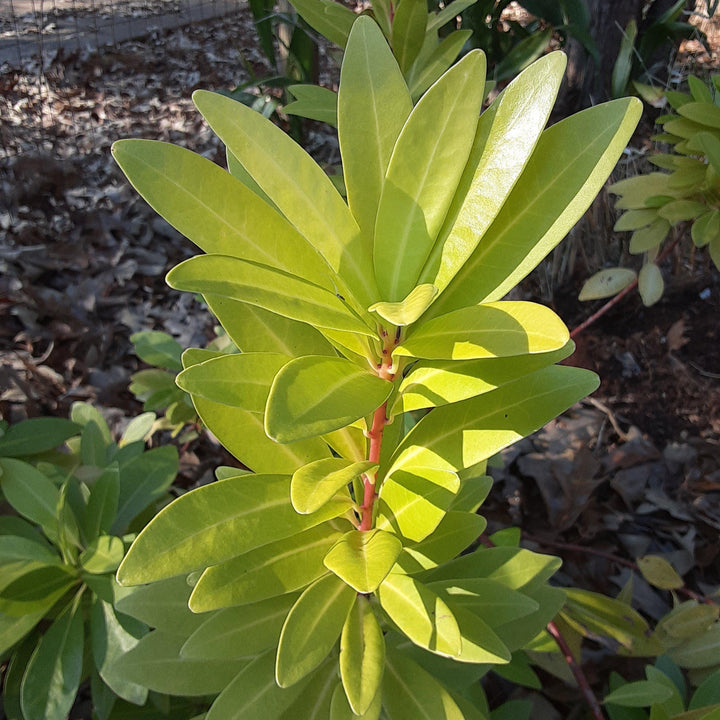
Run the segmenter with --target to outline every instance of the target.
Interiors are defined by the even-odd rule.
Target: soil
[[[45,65],[46,75],[38,81],[38,62],[0,68],[0,108],[3,118],[0,151],[0,414],[10,422],[45,414],[66,416],[72,402],[81,398],[100,405],[117,432],[141,409],[127,389],[131,374],[143,366],[131,351],[130,334],[142,329],[165,329],[187,347],[205,344],[213,335],[213,322],[192,296],[171,292],[162,281],[166,270],[192,253],[190,245],[140,201],[108,157],[110,144],[121,137],[146,137],[179,143],[222,163],[222,148],[198,117],[189,98],[194,88],[227,89],[270,70],[258,48],[249,14],[244,10],[231,17],[123,43],[100,54],[86,51],[60,53]],[[662,301],[645,309],[635,293],[577,337],[573,364],[596,371],[603,383],[592,398],[505,452],[494,474],[498,484],[483,509],[492,531],[511,525],[522,527],[526,544],[568,558],[562,581],[615,594],[629,576],[595,551],[631,558],[653,551],[672,559],[695,590],[710,592],[720,581],[717,535],[720,530],[720,274],[699,255],[691,265],[678,254],[664,269],[668,287]],[[215,466],[233,461],[212,438],[206,435],[182,448],[181,484],[187,487],[210,480]],[[570,327],[576,327],[602,303],[581,306],[576,299],[580,284],[596,267],[556,291],[551,303]],[[337,144],[331,132],[319,124],[308,124],[304,143],[322,161],[337,162]],[[645,613],[658,618],[666,611],[672,598],[637,582]],[[615,217],[606,196],[598,200],[607,219],[596,232],[610,238]],[[321,48],[326,85],[337,75],[330,56]],[[648,127],[634,144],[647,146]]]

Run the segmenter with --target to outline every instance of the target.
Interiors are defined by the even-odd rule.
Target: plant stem
[[[638,565],[634,562],[620,557],[612,553],[585,546],[540,538],[525,534],[525,539],[549,547],[588,554],[603,558],[614,563],[628,568],[635,572],[642,574]],[[713,605],[718,604],[711,598],[684,587],[674,590],[679,594],[685,595],[687,597],[706,604]]]
[[[592,713],[593,717],[597,720],[605,720],[605,716],[595,694],[590,686],[584,673],[578,664],[569,645],[557,626],[553,620],[547,624],[546,628],[555,640],[565,659]]]
[[[578,326],[570,332],[570,338],[574,338],[586,329],[606,313],[637,287],[638,283],[637,276],[631,283]],[[673,240],[656,259],[654,262],[657,266],[669,255],[678,243],[681,237],[679,232]]]
[[[555,640],[562,654],[578,684],[587,704],[596,720],[606,720],[600,705],[595,694],[590,685],[581,667],[576,660],[569,645],[554,621],[550,621],[546,626],[546,629]],[[488,548],[496,547],[494,542],[483,533],[477,540]]]
[[[368,457],[369,461],[379,465],[384,428],[387,423],[387,401],[375,410],[371,429],[368,434],[370,439]],[[374,503],[377,496],[376,487],[377,471],[373,474],[365,473],[363,477],[364,488],[361,519],[358,529],[362,531],[371,530],[372,524]],[[385,332],[382,362],[377,366],[377,373],[380,378],[393,382],[394,376],[392,369],[392,351],[399,340],[397,335],[392,337]]]

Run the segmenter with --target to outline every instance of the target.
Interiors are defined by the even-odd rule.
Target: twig
[[[606,313],[637,287],[638,283],[637,276],[631,283],[594,313],[582,323],[570,332],[570,337],[574,338]],[[682,236],[680,232],[656,259],[654,262],[657,266],[669,255],[678,243]]]
[[[594,692],[590,686],[586,677],[581,667],[577,662],[569,645],[557,626],[553,620],[547,624],[546,628],[555,640],[567,663],[592,713],[593,717],[597,720],[605,720],[605,716]]]
[[[581,667],[576,660],[569,645],[554,621],[550,621],[546,627],[547,630],[555,640],[577,683],[593,715],[596,720],[606,720],[596,696],[589,683]],[[479,537],[479,542],[489,548],[496,547],[491,539],[484,534]]]
[[[615,563],[621,565],[641,574],[642,573],[637,563],[620,557],[611,553],[593,548],[575,544],[543,539],[526,534],[524,534],[525,539],[549,547],[588,554],[603,558]],[[718,604],[713,599],[684,587],[676,590],[678,593],[702,603],[712,605]]]

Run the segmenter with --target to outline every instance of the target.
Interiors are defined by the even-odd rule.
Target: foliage
[[[476,513],[491,485],[484,473],[487,458],[540,426],[595,388],[598,380],[588,371],[553,364],[573,351],[566,327],[552,311],[531,303],[499,300],[555,246],[586,208],[610,172],[639,118],[640,102],[627,99],[595,107],[544,130],[566,63],[556,52],[528,67],[481,117],[485,64],[482,52],[471,52],[437,81],[415,106],[401,69],[374,21],[360,17],[348,37],[338,97],[338,130],[348,204],[312,158],[266,119],[217,93],[196,92],[194,102],[235,159],[228,173],[189,151],[159,142],[128,140],[114,144],[113,155],[144,199],[205,252],[170,271],[170,286],[202,294],[241,354],[188,349],[177,383],[191,395],[201,419],[252,474],[223,467],[216,482],[183,495],[161,511],[137,538],[116,575],[123,585],[140,585],[119,606],[155,628],[115,666],[124,677],[161,691],[187,695],[218,694],[207,719],[303,717],[482,718],[488,713],[475,681],[491,667],[525,668],[524,649],[561,607],[566,594],[547,583],[560,561],[515,547],[478,548],[459,557],[486,525]]]
[[[526,25],[510,20],[501,21],[501,15],[510,4],[510,0],[478,0],[462,13],[462,26],[472,30],[471,45],[484,50],[488,56],[488,66],[493,69],[491,75],[497,82],[513,77],[533,61],[546,52],[552,39],[557,38],[563,45],[570,36],[580,42],[595,62],[599,60],[597,48],[589,30],[590,16],[586,0],[521,0],[518,4],[535,17]]]
[[[708,87],[695,77],[689,76],[690,94],[671,91],[665,93],[669,103],[676,112],[662,116],[657,120],[665,132],[653,138],[669,145],[671,152],[653,154],[649,161],[665,172],[653,172],[622,180],[608,187],[611,192],[619,196],[616,207],[625,211],[615,224],[615,231],[633,231],[628,251],[633,254],[644,254],[644,265],[637,276],[633,270],[618,268],[605,269],[589,279],[580,294],[581,301],[613,296],[637,278],[641,297],[645,305],[651,305],[662,297],[664,283],[655,260],[663,243],[672,229],[688,222],[691,226],[691,237],[696,248],[708,247],[709,254],[716,267],[720,267],[720,75],[712,77],[712,86]]]
[[[668,656],[661,656],[654,666],[645,667],[646,679],[627,683],[620,675],[613,673],[610,678],[610,691],[604,700],[610,720],[714,720],[720,716],[720,669],[708,675],[690,696],[686,681],[679,667]]]
[[[137,356],[153,368],[139,370],[131,376],[130,392],[142,403],[144,411],[151,412],[164,411],[164,417],[157,419],[150,428],[149,435],[159,430],[170,430],[173,437],[179,436],[180,442],[187,442],[197,437],[200,421],[189,397],[175,382],[177,373],[182,370],[182,347],[176,340],[166,333],[159,331],[141,331],[133,334],[130,338]],[[222,335],[209,346],[232,353],[235,349],[227,335]],[[192,427],[180,434],[187,425]]]
[[[687,0],[678,0],[639,32],[636,20],[630,20],[623,33],[623,37],[611,77],[611,96],[617,98],[625,95],[632,89],[645,99],[654,103],[658,95],[654,88],[657,71],[657,59],[658,51],[665,46],[678,46],[682,40],[697,37],[707,45],[705,35],[696,26],[680,20],[687,4]],[[666,65],[667,58],[663,58],[659,61]]]
[[[4,711],[9,720],[65,720],[82,681],[90,677],[95,712],[100,720],[110,717],[117,696],[135,704],[144,704],[148,694],[146,687],[125,681],[111,668],[118,655],[134,646],[147,629],[143,624],[114,610],[113,603],[119,589],[113,576],[135,534],[153,513],[157,502],[165,497],[178,469],[177,453],[171,446],[146,451],[143,439],[155,421],[154,413],[145,413],[132,420],[118,444],[113,442],[107,425],[98,411],[86,403],[75,403],[69,420],[58,418],[31,419],[9,427],[4,422],[0,439],[0,490],[3,498],[17,514],[0,516],[0,656],[9,659],[3,694]]]
[[[584,0],[567,0],[547,2],[542,0],[525,0],[522,4],[537,18],[525,27],[516,22],[509,23],[511,29],[504,31],[500,18],[510,0],[458,0],[429,11],[427,0],[404,0],[402,4],[389,0],[375,0],[368,11],[382,31],[402,71],[414,103],[465,52],[473,48],[480,48],[485,52],[489,75],[488,89],[497,82],[511,78],[546,52],[553,35],[564,39],[569,34],[580,40],[595,58],[597,52],[588,30],[589,14]],[[298,12],[307,23],[332,42],[345,49],[351,28],[357,16],[349,9],[334,0],[290,0]],[[297,100],[283,108],[286,113],[310,118],[337,125],[337,95],[328,89],[300,84],[289,88]]]

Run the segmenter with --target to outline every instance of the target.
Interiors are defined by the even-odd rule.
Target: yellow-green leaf
[[[316,581],[304,591],[289,613],[282,630],[278,647],[275,672],[277,684],[285,689],[295,684],[318,666],[330,652],[340,636],[347,618],[356,600],[356,593],[352,588],[331,573]]]
[[[369,461],[353,462],[340,458],[326,458],[306,465],[298,469],[293,475],[291,483],[291,501],[296,511],[303,514],[315,512],[356,478],[365,473],[372,473],[377,469],[377,465]]]
[[[433,246],[465,166],[473,140],[483,97],[485,66],[484,56],[477,50],[467,55],[430,88],[414,108],[400,134],[390,160],[377,214],[373,255],[375,270],[382,300],[391,302],[402,301],[415,286],[421,270]]]
[[[437,293],[437,288],[430,284],[422,284],[415,287],[404,300],[397,302],[381,302],[373,304],[367,309],[371,312],[376,312],[380,317],[397,326],[406,326],[416,322],[429,306]]]
[[[599,271],[586,281],[582,288],[578,298],[581,301],[589,301],[613,296],[620,292],[636,279],[636,272],[630,269],[616,267],[618,268],[610,268]]]
[[[385,578],[376,593],[381,606],[391,619],[412,642],[434,653],[448,657],[456,657],[461,653],[462,645],[461,637],[457,622],[452,612],[443,600],[421,583],[410,576],[397,573],[392,573]]]
[[[282,368],[274,379],[268,398],[265,419],[265,428],[268,436],[282,443],[296,441],[337,430],[371,413],[385,401],[392,390],[392,384],[369,371],[344,358],[332,358],[320,356],[307,356],[293,360]]]
[[[355,715],[362,716],[368,711],[379,692],[385,667],[385,639],[370,602],[366,597],[359,596],[344,625],[341,636],[339,664],[342,684],[350,706]]]
[[[560,318],[548,308],[534,303],[518,301],[500,301],[456,310],[423,323],[408,335],[407,339],[393,351],[395,355],[406,355],[419,358],[459,360],[496,357],[507,357],[526,354],[551,352],[565,346],[569,339],[569,331]]]
[[[367,531],[352,530],[342,536],[328,552],[323,561],[325,566],[359,593],[367,594],[375,591],[394,565],[402,549],[402,543],[396,535],[375,528]]]
[[[659,556],[648,555],[637,559],[637,564],[644,578],[652,585],[661,589],[668,590],[678,589],[684,586],[684,582],[677,572],[668,561]]]
[[[398,64],[378,26],[370,17],[361,17],[353,24],[342,65],[338,104],[338,139],[341,153],[348,204],[367,242],[367,247],[371,248],[376,216],[385,176],[395,142],[412,108],[412,101]]]
[[[451,471],[431,468],[414,468],[411,472],[399,470],[390,473],[383,482],[379,492],[377,527],[393,531],[414,542],[422,541],[436,529],[453,501],[460,487],[460,481],[456,473]]]

